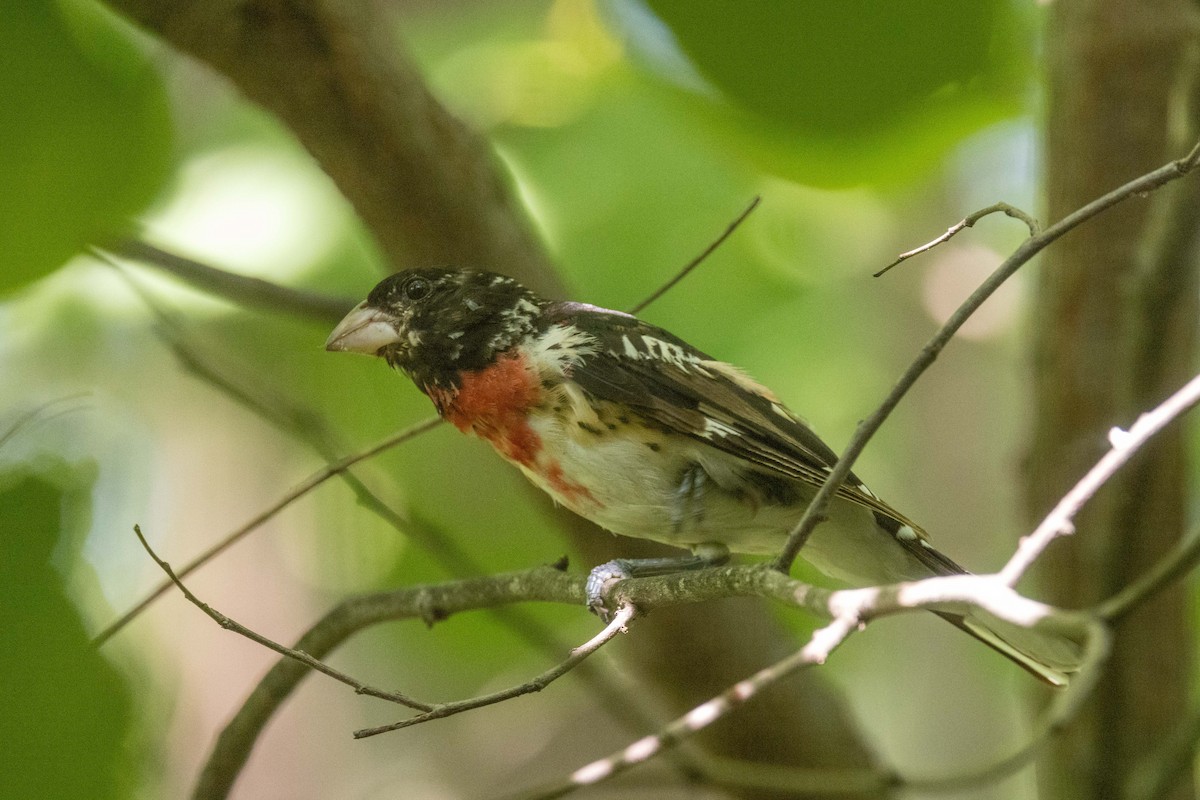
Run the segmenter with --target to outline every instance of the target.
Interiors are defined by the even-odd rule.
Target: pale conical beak
[[[352,352],[373,355],[377,355],[380,349],[399,340],[399,333],[389,316],[379,309],[370,306],[364,301],[349,312],[330,334],[325,344],[326,350]]]

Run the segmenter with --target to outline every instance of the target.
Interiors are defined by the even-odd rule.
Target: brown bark
[[[461,264],[507,272],[549,294],[561,294],[562,287],[486,142],[440,106],[391,34],[394,22],[373,2],[320,2],[316,0],[112,0],[111,6],[157,34],[179,50],[205,62],[230,79],[242,93],[283,120],[351,202],[396,269],[429,264]]]
[[[185,52],[215,67],[250,98],[283,119],[349,199],[398,269],[414,263],[447,263],[479,266],[513,274],[546,294],[562,294],[562,284],[514,198],[486,143],[451,115],[434,98],[397,43],[386,34],[392,28],[373,4],[318,0],[109,0],[109,4]],[[702,628],[695,618],[639,625],[630,648],[648,683],[664,694],[666,706],[675,713],[779,657],[787,647],[787,635],[760,602],[718,606],[705,615]],[[822,678],[810,672],[740,713],[736,724],[721,725],[708,739],[719,752],[788,765],[851,766],[873,764],[873,757],[839,698]],[[614,538],[576,519],[568,527],[591,563],[633,554]],[[702,659],[694,655],[701,642],[709,645]]]
[[[1196,184],[1187,181],[1152,203],[1127,203],[1069,235],[1048,252],[1039,278],[1034,343],[1035,423],[1027,473],[1029,512],[1036,519],[1102,454],[1110,427],[1124,426],[1183,382],[1195,355],[1196,286],[1195,233]],[[1061,0],[1051,6],[1048,34],[1048,105],[1045,168],[1049,219],[1058,219],[1101,193],[1182,153],[1187,148],[1169,134],[1171,114],[1178,113],[1180,77],[1190,39],[1190,8],[1186,0]],[[1057,740],[1046,762],[1045,784],[1053,798],[1119,797],[1137,764],[1167,738],[1187,710],[1191,641],[1182,587],[1162,594],[1117,626],[1114,649],[1095,696],[1079,719]],[[1045,559],[1044,576],[1051,602],[1074,607],[1091,603],[1121,589],[1180,538],[1184,521],[1186,465],[1182,430],[1168,430],[1086,508],[1077,521],[1077,535],[1054,546]],[[1192,789],[1181,786],[1173,798],[1191,798]]]

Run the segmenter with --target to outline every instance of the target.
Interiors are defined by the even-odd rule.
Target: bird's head
[[[326,350],[353,352],[378,356],[407,373],[423,389],[453,387],[462,371],[481,369],[536,329],[544,301],[510,277],[488,272],[424,268],[399,272],[381,281],[335,328],[326,341]]]

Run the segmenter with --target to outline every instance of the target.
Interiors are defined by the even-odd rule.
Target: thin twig
[[[52,413],[48,413],[50,408],[89,396],[89,392],[79,392],[45,402],[19,415],[0,437],[0,450],[23,429],[34,424],[43,424],[64,415],[78,410],[81,406],[71,406],[60,409]]]
[[[638,740],[618,752],[576,770],[567,780],[520,796],[536,800],[548,800],[609,779],[668,750],[729,713],[801,667],[822,664],[846,638],[878,616],[961,603],[984,610],[1005,621],[1029,627],[1038,624],[1052,625],[1080,638],[1084,648],[1081,670],[1069,690],[1060,695],[1049,711],[1037,736],[1015,754],[961,775],[917,780],[888,775],[886,783],[940,791],[949,791],[996,780],[1025,766],[1046,738],[1074,715],[1094,686],[1100,664],[1107,655],[1109,635],[1101,622],[1088,616],[1059,610],[1023,597],[992,575],[965,575],[933,578],[895,585],[821,593],[772,571],[757,570],[756,588],[778,599],[816,609],[832,616],[832,622],[814,633],[808,644],[798,652],[740,682],[651,735]],[[655,578],[628,581],[630,591]],[[641,597],[630,600],[645,609]],[[842,793],[840,785],[832,793]]]
[[[1003,213],[1012,218],[1018,219],[1027,225],[1031,237],[1037,236],[1040,231],[1040,226],[1036,219],[1023,210],[1003,202],[999,202],[971,214],[949,228],[942,234],[929,242],[918,247],[900,254],[895,260],[874,274],[873,277],[879,277],[904,261],[928,251],[952,238],[964,229],[972,227],[983,218],[995,213]]]
[[[334,297],[287,287],[257,278],[236,274],[166,250],[140,240],[126,240],[108,249],[115,255],[155,267],[176,277],[199,290],[242,306],[335,324],[355,305],[354,299]],[[97,257],[106,256],[105,248],[91,247],[90,251]]]
[[[538,568],[373,593],[344,600],[313,624],[298,640],[293,648],[323,659],[351,637],[375,625],[388,621],[444,619],[462,611],[493,609],[512,603],[545,601],[582,606],[584,577],[550,565]],[[311,673],[306,666],[289,658],[281,658],[271,667],[219,733],[201,771],[193,796],[194,800],[215,800],[227,797],[263,731],[283,703],[294,694],[300,682]]]
[[[849,474],[853,464],[873,435],[967,319],[1013,274],[1043,249],[1080,224],[1131,197],[1143,195],[1187,174],[1200,162],[1200,141],[1187,155],[1131,181],[1086,205],[1034,236],[1027,239],[964,302],[929,341],[903,374],[877,409],[859,425],[836,464],[791,532],[773,567],[781,571],[787,572],[812,531],[825,517],[830,502]]]
[[[1157,432],[1200,402],[1200,375],[1199,374],[1152,411],[1142,413],[1127,432],[1114,427],[1109,434],[1111,448],[1055,506],[1031,534],[1023,538],[1017,550],[999,574],[1001,579],[1010,586],[1014,585],[1054,539],[1074,532],[1073,518],[1087,501]]]
[[[839,617],[813,633],[808,643],[797,652],[739,682],[665,726],[659,732],[636,741],[616,753],[577,769],[567,780],[553,786],[519,795],[530,800],[551,800],[585,787],[608,780],[672,748],[755,697],[764,689],[802,668],[824,663],[831,653],[859,628],[858,620]]]
[[[1014,752],[978,767],[949,775],[922,777],[871,769],[830,770],[783,767],[753,763],[744,764],[727,759],[707,759],[703,766],[705,777],[715,783],[728,786],[763,789],[784,793],[823,796],[855,795],[903,790],[925,793],[958,793],[988,785],[1016,774],[1031,764],[1048,741],[1072,719],[1093,688],[1109,646],[1109,633],[1099,621],[1081,619],[1080,624],[1088,628],[1079,680],[1074,681],[1066,692],[1057,695],[1041,719],[1033,727],[1034,733]]]
[[[672,288],[705,260],[728,239],[731,234],[740,226],[761,201],[761,196],[755,196],[746,208],[732,221],[721,235],[704,249],[701,253],[690,261],[669,280],[643,300],[630,309],[629,313],[635,315],[639,313]]]
[[[222,627],[330,677],[355,689],[356,693],[388,700],[417,710],[426,711],[433,709],[433,705],[418,701],[402,693],[380,690],[366,685],[302,651],[289,648],[255,632],[216,610],[202,601],[190,591],[166,561],[160,558],[149,544],[139,526],[135,524],[134,531],[143,547],[160,568],[166,573],[171,583],[180,590],[187,600],[196,606]]]
[[[1190,572],[1200,561],[1200,524],[1190,530],[1181,540],[1148,571],[1115,595],[1101,603],[1096,610],[1098,615],[1111,623],[1119,621],[1145,602]]]
[[[624,631],[637,612],[633,604],[624,604],[619,608],[605,628],[586,643],[572,650],[568,658],[533,678],[518,685],[477,697],[440,704],[422,714],[391,724],[355,731],[354,738],[360,739],[409,727],[540,691],[573,669],[589,656]]]
[[[176,573],[178,578],[186,577],[228,548],[264,524],[294,502],[327,480],[346,471],[355,464],[401,444],[437,426],[441,422],[440,418],[432,417],[408,427],[388,437],[369,448],[346,457],[319,470],[311,475],[253,518],[198,555]],[[91,640],[93,645],[99,647],[131,621],[155,600],[171,588],[175,581],[168,579],[157,586],[140,601]]]

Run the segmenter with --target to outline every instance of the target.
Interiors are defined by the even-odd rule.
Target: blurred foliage
[[[86,244],[102,241],[131,227],[131,217],[147,205],[168,175],[171,135],[170,119],[159,73],[122,27],[94,3],[77,0],[40,1],[4,0],[0,3],[0,106],[7,124],[0,124],[0,171],[5,184],[0,196],[0,296],[56,269]]]
[[[440,98],[493,141],[577,299],[628,309],[704,248],[756,193],[761,207],[707,264],[644,313],[717,356],[742,364],[808,417],[836,448],[937,322],[923,294],[927,263],[913,262],[880,282],[867,276],[970,209],[996,186],[1030,195],[1031,14],[1024,4],[1001,2],[726,3],[524,0],[509,3],[416,3],[399,30]],[[0,128],[0,170],[10,177],[0,210],[0,283],[5,289],[42,277],[85,244],[113,234],[151,200],[169,173],[171,191],[139,217],[154,241],[218,265],[300,287],[363,296],[386,267],[318,167],[277,122],[199,66],[166,53],[150,63],[125,28],[84,2],[23,4],[0,31],[8,78],[0,80],[0,103],[28,124]],[[82,258],[0,306],[0,410],[80,390],[93,392],[95,407],[69,424],[48,423],[0,453],[8,463],[36,460],[41,452],[93,457],[98,465],[94,514],[79,564],[71,539],[52,517],[66,491],[38,472],[18,490],[43,538],[5,537],[54,608],[77,685],[94,689],[113,674],[89,651],[70,596],[80,603],[89,627],[105,624],[158,578],[128,532],[132,521],[161,536],[162,556],[178,563],[247,519],[322,464],[310,448],[183,369],[154,331],[155,320],[123,276]],[[945,549],[971,565],[990,563],[1015,538],[1006,481],[1023,415],[1010,339],[1015,309],[985,337],[956,342],[870,448],[859,470],[877,491],[928,523]],[[433,412],[414,387],[371,360],[328,355],[323,326],[243,311],[134,266],[127,273],[179,319],[179,332],[203,361],[265,404],[322,419],[338,450],[348,453]],[[347,593],[445,578],[431,555],[360,508],[335,479],[194,577],[193,589],[221,611],[285,640]],[[442,786],[462,779],[461,746],[475,759],[516,747],[598,737],[593,720],[566,726],[574,706],[587,708],[567,681],[530,700],[403,733],[402,758],[393,742],[353,746],[344,733],[364,715],[386,722],[396,712],[337,694],[338,710],[316,724],[276,725],[252,760],[244,797],[302,786],[309,796],[369,796],[346,789],[363,751]],[[892,754],[929,769],[978,755],[1013,732],[994,725],[961,737],[942,712],[987,715],[1012,698],[980,699],[969,675],[997,676],[1008,666],[951,632],[873,625],[871,637],[856,638],[831,670],[854,674],[856,703],[887,708],[869,716]],[[554,561],[564,550],[517,471],[447,426],[355,470],[382,498],[455,538],[490,572]],[[199,699],[145,722],[187,771],[267,662],[195,633],[209,622],[180,602],[165,601],[118,641],[148,659],[170,690],[138,679],[135,704],[155,692]],[[463,615],[429,630],[408,624],[379,629],[340,654],[358,676],[433,699],[459,697],[526,677],[548,657],[525,649],[486,613]],[[105,742],[121,741],[130,718],[128,688],[98,689],[88,718],[112,723]],[[894,675],[928,669],[930,654],[953,650],[957,684],[910,686],[900,699]],[[595,631],[595,622],[577,609],[530,609],[571,641]],[[71,541],[61,578],[44,564],[54,541]],[[71,590],[95,565],[104,599]],[[979,226],[972,240],[1004,244],[1003,222]],[[288,713],[314,714],[312,680]],[[510,713],[514,734],[496,738],[492,722]],[[888,675],[877,670],[879,648],[889,646]]]
[[[1021,111],[1028,89],[1032,31],[1027,9],[1008,0],[916,0],[899,4],[885,0],[853,0],[837,3],[646,0],[645,6],[656,15],[688,62],[660,58],[664,37],[631,36],[664,78],[684,88],[724,148],[749,154],[759,167],[806,183],[830,186],[907,181],[933,166],[967,134]],[[653,27],[627,13],[643,31]]]
[[[4,769],[0,769],[0,798],[85,798],[101,800],[130,796],[128,737],[132,719],[130,693],[118,672],[92,647],[79,614],[67,592],[63,575],[76,567],[79,546],[90,525],[90,494],[95,475],[95,464],[70,465],[44,461],[32,467],[0,474],[0,625],[0,701],[5,729]]]

